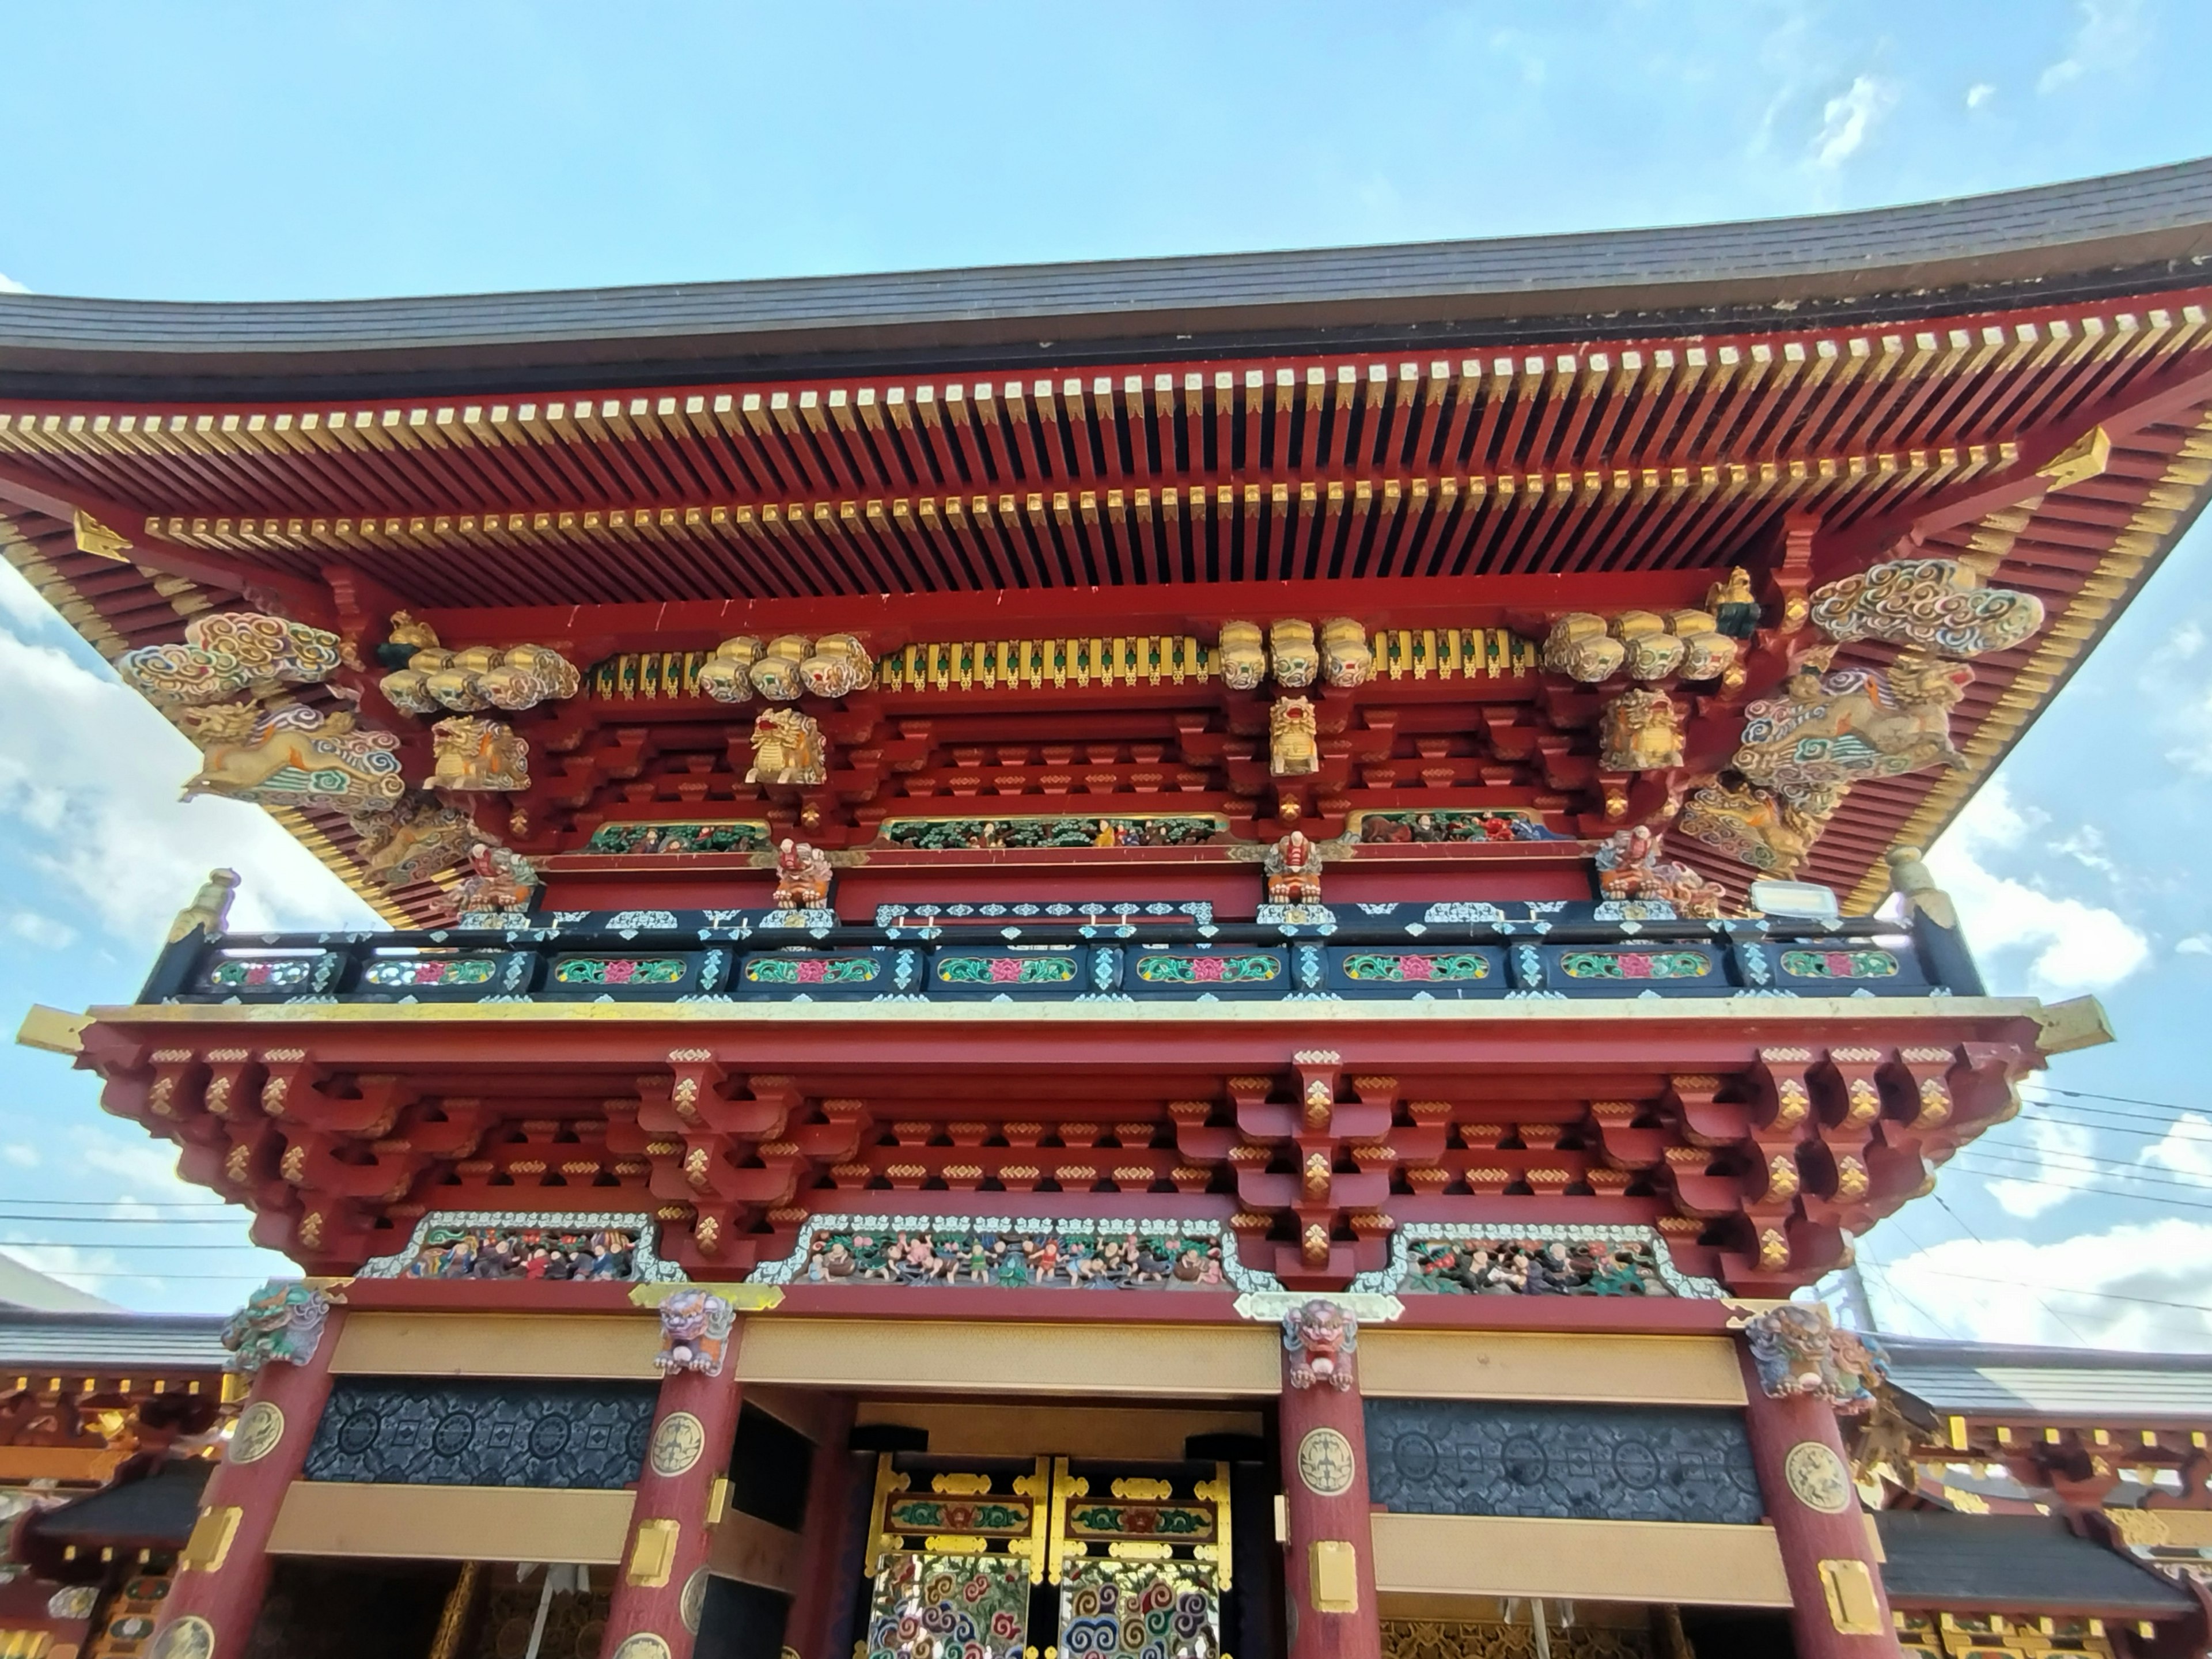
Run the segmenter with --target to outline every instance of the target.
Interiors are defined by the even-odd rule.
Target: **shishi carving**
[[[826,753],[817,723],[811,717],[792,710],[779,708],[764,710],[755,720],[750,739],[754,752],[754,766],[747,772],[746,781],[804,786],[820,785],[827,780]]]
[[[231,703],[180,710],[178,719],[204,752],[203,768],[183,787],[185,799],[208,793],[270,805],[332,807],[352,812],[389,812],[406,793],[395,736],[359,729],[350,711],[325,712],[297,704],[267,709],[252,703]]]
[[[1967,763],[1949,738],[1949,715],[1974,676],[1971,668],[1913,652],[1902,654],[1887,671],[1854,669],[1827,674],[1801,672],[1784,684],[1782,696],[1752,702],[1734,767],[1748,781],[1795,799],[1810,789]]]

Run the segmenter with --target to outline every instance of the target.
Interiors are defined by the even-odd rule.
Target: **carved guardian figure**
[[[1846,1415],[1864,1413],[1874,1405],[1874,1389],[1887,1376],[1882,1363],[1854,1333],[1837,1327],[1828,1309],[1820,1304],[1790,1302],[1757,1316],[1747,1323],[1745,1332],[1764,1392],[1771,1398],[1814,1396]]]
[[[432,726],[434,772],[423,787],[470,792],[514,792],[530,787],[528,743],[503,723],[468,714],[441,720]]]
[[[1295,1389],[1321,1386],[1346,1392],[1354,1382],[1352,1355],[1358,1346],[1358,1322],[1334,1303],[1316,1297],[1285,1314],[1283,1322],[1283,1346],[1292,1358],[1288,1380]]]
[[[1840,786],[1820,786],[1794,799],[1785,799],[1755,785],[1715,782],[1693,792],[1676,820],[1676,830],[1762,872],[1786,878],[1793,874],[1839,805],[1846,791]]]
[[[395,736],[358,729],[351,712],[325,713],[298,704],[268,710],[247,702],[180,710],[179,720],[204,751],[203,767],[182,788],[185,799],[206,793],[272,805],[331,807],[350,812],[387,813],[406,793]]]
[[[1781,696],[1752,702],[1734,765],[1747,780],[1794,799],[1817,787],[1967,763],[1949,738],[1949,715],[1973,677],[1971,668],[1913,652],[1900,655],[1888,671],[1855,669],[1823,675],[1802,672],[1785,683]]]
[[[827,780],[826,757],[818,726],[812,717],[787,709],[763,710],[755,721],[750,739],[754,752],[754,766],[747,772],[746,781],[803,786],[820,785]]]
[[[302,1281],[271,1280],[251,1296],[243,1309],[233,1315],[220,1334],[221,1345],[232,1354],[228,1369],[250,1376],[273,1361],[304,1365],[314,1357],[327,1322],[329,1299],[326,1293]]]
[[[1601,719],[1601,767],[1612,771],[1663,770],[1683,764],[1683,738],[1678,708],[1664,692],[1639,689],[1626,691],[1605,705]]]
[[[1321,880],[1322,860],[1319,851],[1303,831],[1292,830],[1269,846],[1264,864],[1267,903],[1287,906],[1317,905],[1322,902]]]
[[[1315,712],[1310,701],[1300,696],[1279,699],[1270,708],[1270,775],[1279,777],[1310,775],[1318,769],[1318,751]]]
[[[807,843],[785,838],[781,842],[776,856],[777,883],[773,898],[777,908],[793,911],[822,909],[827,907],[834,873],[826,854]]]
[[[410,811],[365,817],[354,826],[360,837],[359,851],[368,872],[386,886],[398,887],[427,880],[466,862],[477,836],[471,817],[459,809],[424,801]]]

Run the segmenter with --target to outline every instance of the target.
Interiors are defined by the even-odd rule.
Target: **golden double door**
[[[880,1456],[873,1496],[866,1659],[1013,1659],[1055,1648],[1060,1659],[1218,1659],[1222,1595],[1232,1584],[1229,1466],[1158,1466],[1145,1472],[1039,1457],[1027,1470],[1013,1466],[933,1468],[938,1459]]]

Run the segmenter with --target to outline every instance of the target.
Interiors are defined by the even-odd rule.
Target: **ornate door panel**
[[[1221,1650],[1221,1594],[1231,1585],[1230,1484],[1226,1464],[1213,1465],[1213,1478],[1076,1475],[1065,1458],[1054,1463],[1052,1527],[1047,1567],[1060,1588],[1058,1645],[1062,1659],[1216,1659]]]
[[[870,1565],[873,1579],[867,1619],[867,1659],[1022,1659],[1028,1645],[1031,1590],[1042,1578],[1051,1476],[1049,1462],[1039,1459],[1028,1474],[948,1471],[930,1475],[926,1493],[911,1490],[915,1477],[896,1470],[889,1455],[879,1458],[874,1498]]]

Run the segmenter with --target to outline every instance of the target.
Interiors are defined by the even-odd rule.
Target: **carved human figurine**
[[[1278,699],[1270,708],[1270,775],[1278,777],[1309,775],[1318,769],[1318,751],[1315,712],[1310,699],[1298,696]]]
[[[1323,860],[1310,838],[1301,830],[1293,830],[1270,845],[1263,866],[1266,877],[1267,902],[1282,906],[1316,905],[1322,902],[1321,872]]]
[[[1755,635],[1761,619],[1761,610],[1753,594],[1750,571],[1741,566],[1731,568],[1722,580],[1714,584],[1708,592],[1705,609],[1713,616],[1719,632],[1735,641],[1748,641]]]
[[[1348,1390],[1355,1381],[1352,1357],[1357,1347],[1357,1322],[1334,1302],[1316,1297],[1285,1314],[1283,1322],[1283,1346],[1293,1357],[1288,1381],[1295,1389],[1324,1385],[1340,1391]]]
[[[776,907],[785,910],[811,910],[826,908],[834,872],[826,854],[811,845],[786,837],[780,842],[776,857],[777,883],[774,896]]]
[[[471,848],[468,860],[469,874],[459,884],[456,895],[456,908],[459,914],[498,913],[527,909],[538,883],[536,869],[528,859],[505,848],[480,841]]]
[[[1618,831],[1597,853],[1595,861],[1601,893],[1610,900],[1656,900],[1670,904],[1680,916],[1695,919],[1717,918],[1726,897],[1725,890],[1687,866],[1658,858],[1662,836],[1646,825]]]

